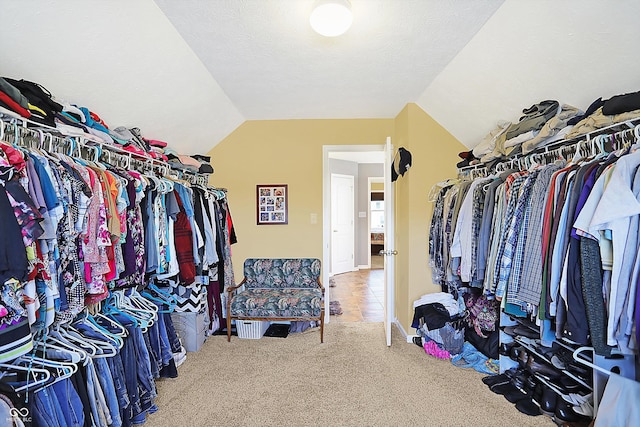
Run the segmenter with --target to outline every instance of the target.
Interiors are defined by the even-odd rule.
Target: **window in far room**
[[[372,233],[380,233],[384,232],[384,200],[374,200],[370,202],[371,204],[371,214],[370,219],[371,223],[370,225]]]
[[[384,191],[372,191],[370,194],[370,231],[371,255],[379,255],[380,250],[384,249],[384,234],[385,230],[384,225],[384,217],[385,219],[384,210],[385,206],[384,201]]]
[[[371,191],[371,217],[371,233],[384,233],[384,192],[380,191]]]

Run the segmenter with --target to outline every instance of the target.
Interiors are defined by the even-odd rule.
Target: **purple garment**
[[[117,287],[134,287],[142,284],[144,280],[145,265],[144,254],[144,231],[142,227],[142,216],[140,204],[136,202],[136,194],[135,181],[133,177],[123,173],[122,176],[128,179],[127,192],[130,203],[126,210],[127,231],[127,235],[122,248],[123,257],[125,268],[117,282]]]

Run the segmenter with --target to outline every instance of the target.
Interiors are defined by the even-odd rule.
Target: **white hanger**
[[[84,350],[90,357],[94,357],[98,352],[98,348],[90,342],[85,340],[83,336],[82,336],[69,325],[65,325],[65,327],[58,330],[62,338],[67,340],[71,345],[75,345]]]
[[[116,347],[106,340],[109,339],[106,335],[104,340],[96,339],[83,335],[81,331],[70,325],[67,325],[66,328],[68,328],[70,335],[75,336],[86,344],[88,344],[92,346],[96,349],[95,353],[91,356],[92,358],[107,357],[114,356],[117,352]],[[95,330],[101,334],[103,332]]]
[[[104,337],[104,343],[108,344],[107,348],[111,353],[111,349],[114,345],[121,349],[124,343],[120,335],[113,334],[108,331],[95,323],[88,317],[79,319],[76,323],[80,323],[94,331]],[[98,347],[103,346],[103,342],[92,338],[92,342],[97,343]],[[79,333],[82,334],[82,331],[79,330]]]
[[[50,368],[55,370],[55,382],[72,376],[76,372],[78,368],[77,364],[66,362],[55,361],[38,357],[34,355],[23,355],[14,361],[14,363],[20,363],[27,364],[31,367],[36,366],[45,369]]]
[[[46,352],[49,350],[56,350],[57,352],[61,352],[68,356],[70,362],[74,363],[78,363],[86,361],[87,353],[77,348],[71,348],[63,344],[58,340],[52,337],[44,341],[34,341],[34,348],[43,352],[48,358],[52,356]]]
[[[69,341],[61,334],[59,330],[55,330],[51,329],[53,330],[48,331],[44,345],[47,347],[52,347],[62,351],[66,350],[70,352],[76,353],[80,355],[80,360],[85,366],[88,362],[89,354],[86,350],[76,345]]]
[[[5,375],[12,370],[17,371],[26,372],[28,377],[33,377],[33,382],[28,378],[26,386],[19,387],[14,389],[14,392],[19,393],[26,390],[30,388],[37,387],[44,384],[48,383],[51,377],[51,373],[45,369],[32,366],[28,367],[23,366],[15,364],[4,364],[0,363],[0,368],[4,368],[0,372],[0,379]],[[42,378],[36,378],[36,374],[42,375]]]

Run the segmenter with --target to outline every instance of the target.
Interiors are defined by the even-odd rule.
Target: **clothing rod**
[[[214,190],[218,189],[208,185],[209,174],[202,174],[195,171],[178,169],[161,160],[150,158],[124,150],[116,146],[110,145],[102,141],[88,140],[82,136],[62,136],[58,129],[45,125],[41,125],[29,120],[29,123],[36,124],[42,128],[29,127],[24,124],[25,118],[9,116],[10,121],[2,120],[8,115],[0,110],[0,140],[4,140],[5,133],[13,136],[14,140],[25,137],[27,133],[39,139],[40,148],[47,151],[53,151],[53,146],[65,147],[65,153],[71,157],[76,154],[85,160],[94,161],[102,157],[102,161],[121,167],[130,168],[137,165],[135,169],[142,173],[155,172],[157,167],[157,172],[163,176],[167,176],[175,172],[181,176],[185,175],[191,177],[187,181],[191,184]],[[94,158],[86,158],[82,150],[84,148],[94,151]],[[48,139],[50,144],[49,150],[41,145]],[[117,165],[111,161],[111,154],[116,156]],[[44,132],[41,128],[52,131],[60,135],[54,135],[49,132]],[[17,122],[22,120],[22,126]],[[108,157],[106,161],[103,154]],[[14,128],[10,130],[6,130],[10,127]],[[66,147],[70,143],[70,147]],[[226,189],[222,190],[226,193]]]
[[[92,139],[90,134],[84,135],[62,135],[57,128],[35,122],[25,118],[9,116],[10,120],[7,124],[2,117],[7,115],[3,112],[0,112],[0,121],[3,125],[4,131],[6,131],[6,127],[14,125],[23,132],[33,132],[32,135],[38,134],[42,128],[49,130],[64,136],[54,135],[48,132],[39,135],[45,134],[54,141],[60,143],[66,140],[70,139],[75,142],[77,138],[79,145],[84,146],[92,147],[97,144],[102,150],[103,148],[127,157],[140,159],[145,162],[151,162],[165,168],[171,168],[166,162],[144,156],[121,149],[116,146],[110,145],[102,141],[97,141],[98,138]],[[36,125],[38,128],[30,128],[26,126],[27,122]],[[23,122],[19,127],[17,121]],[[19,135],[24,137],[24,134]]]
[[[518,154],[498,162],[496,165],[511,162],[536,154],[545,154],[554,151],[558,149],[571,147],[572,148],[579,147],[580,144],[591,143],[598,136],[607,134],[606,131],[623,126],[627,126],[627,128],[608,134],[612,136],[622,136],[633,130],[636,138],[640,137],[640,117],[626,121],[617,123],[601,128],[592,131],[573,139],[565,140],[561,140],[536,149],[526,154]],[[485,166],[487,164],[481,164],[472,165],[457,169],[459,174],[468,170],[473,170]]]
[[[97,150],[97,157],[106,152],[118,155],[120,160],[127,158],[126,164],[126,168],[136,164],[143,169],[150,167],[154,170],[157,168],[159,173],[166,176],[172,171],[178,171],[166,162],[156,159],[146,157],[139,154],[130,152],[104,142],[99,142],[92,139],[88,140],[82,136],[65,136],[55,135],[50,132],[45,132],[39,128],[34,128],[26,127],[23,123],[29,119],[10,116],[7,122],[5,112],[0,112],[0,139],[4,140],[5,136],[9,135],[14,137],[14,142],[17,146],[16,140],[24,137],[28,135],[36,137],[40,140],[39,144],[41,149],[47,149],[43,145],[45,140],[49,140],[51,145],[49,147],[51,152],[54,144],[61,147],[66,147],[69,143],[71,146],[66,150],[66,154],[72,156],[78,152],[80,158],[84,158],[83,148],[91,150]],[[194,177],[194,182],[206,186],[209,178],[208,175],[200,174],[196,172],[189,171],[188,173]],[[49,126],[37,124],[40,127],[54,132],[60,134],[57,129]],[[110,162],[103,157],[103,161]],[[85,158],[85,160],[96,160]],[[105,155],[110,158],[110,154]],[[28,121],[35,124],[36,122]]]

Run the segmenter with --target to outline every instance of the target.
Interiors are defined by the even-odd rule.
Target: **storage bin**
[[[239,338],[248,339],[260,339],[264,334],[270,325],[270,321],[262,321],[240,320],[235,321],[236,326],[237,334]]]
[[[205,319],[205,311],[197,313],[189,312],[175,312],[171,314],[172,319],[176,331],[181,340],[183,346],[187,352],[194,352],[199,350],[203,344],[206,338],[206,333],[207,325]]]

